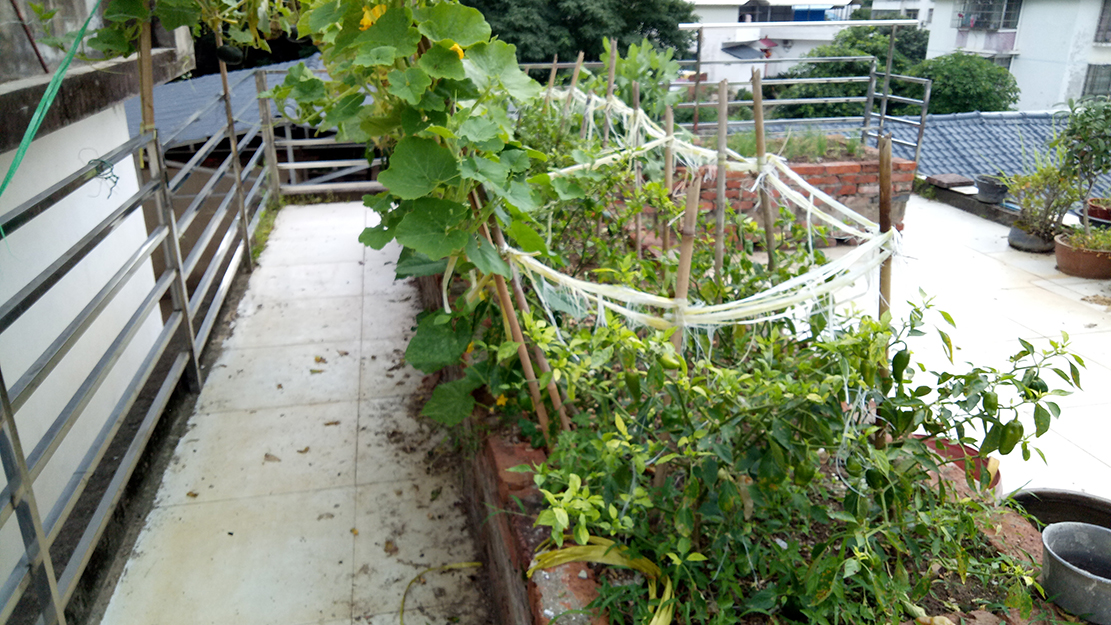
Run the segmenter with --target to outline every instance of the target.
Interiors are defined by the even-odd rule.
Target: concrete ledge
[[[955,191],[938,187],[933,187],[936,193],[936,200],[970,213],[1009,227],[1013,225],[1018,216],[1017,212],[1008,210],[999,204],[989,204],[980,201],[973,196],[966,195]]]

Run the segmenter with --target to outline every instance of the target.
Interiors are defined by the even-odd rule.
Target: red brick
[[[916,168],[916,161],[898,158],[893,158],[892,166],[894,171],[914,171]]]
[[[841,180],[838,176],[830,175],[824,175],[820,176],[806,176],[805,178],[808,183],[815,186],[835,184],[839,184]]]
[[[529,586],[530,601],[533,612],[533,625],[546,625],[565,612],[583,610],[598,597],[597,586],[591,570],[586,564],[579,562],[572,562],[535,572]],[[607,617],[599,611],[593,611],[590,623],[594,625],[605,625],[608,621]]]
[[[740,197],[741,193],[739,189],[728,189],[726,192],[726,198],[737,199]]]
[[[699,203],[699,207],[701,211],[706,212],[714,210],[715,206],[714,202],[708,201],[703,201]]]
[[[908,182],[913,181],[915,177],[913,172],[893,172],[892,177],[892,182]]]
[[[913,184],[910,182],[900,182],[893,185],[895,193],[899,193],[911,191],[913,188]]]
[[[731,178],[726,180],[726,189],[740,189],[742,186],[742,180],[734,178]]]
[[[850,185],[842,185],[836,188],[832,195],[854,195],[857,193],[858,187],[855,185],[848,184]]]
[[[790,168],[798,174],[802,176],[817,175],[826,175],[826,168],[824,164],[808,164],[803,163],[799,164],[790,164]]]
[[[879,195],[879,184],[874,184],[872,185],[858,185],[858,193],[861,195]]]
[[[746,211],[751,210],[755,207],[755,202],[746,200],[738,203],[736,208],[741,211]]]
[[[846,183],[855,184],[878,183],[878,174],[867,173],[869,174],[848,174],[841,176],[841,180]]]
[[[532,473],[523,473],[511,472],[507,469],[521,465],[535,465],[546,461],[546,454],[541,450],[534,449],[523,443],[514,445],[497,437],[489,437],[488,442],[488,452],[492,462],[498,474],[498,485],[499,497],[502,503],[507,505],[511,500],[510,495],[519,495],[535,488]]]
[[[860,163],[861,167],[861,172],[866,173],[879,173],[879,165],[878,161],[865,161]]]
[[[704,201],[715,201],[717,195],[715,190],[708,190],[710,191],[703,190],[700,195],[700,199]]]
[[[749,176],[749,172],[730,170],[728,170],[726,176],[727,174],[727,179],[741,179]]]
[[[861,171],[861,163],[846,161],[844,162],[833,162],[824,164],[825,169],[828,174],[838,174],[857,173]]]

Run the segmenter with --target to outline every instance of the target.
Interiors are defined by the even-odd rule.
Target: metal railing
[[[303,138],[294,138],[294,130],[298,125],[285,115],[274,120],[270,104],[271,100],[260,95],[268,90],[268,74],[283,75],[286,70],[269,70],[255,72],[256,88],[259,94],[264,138],[268,153],[267,164],[270,173],[271,193],[283,196],[294,195],[361,192],[368,193],[380,193],[385,188],[375,180],[377,171],[383,162],[381,158],[337,158],[322,160],[298,160],[298,155],[304,150],[336,149],[363,152],[366,144],[339,140],[334,133]],[[347,178],[360,175],[362,180],[336,181],[341,178]],[[283,135],[280,139],[274,132],[280,128]]]
[[[46,214],[102,171],[131,157],[148,165],[148,179],[139,183],[139,189],[57,258],[8,300],[0,303],[0,332],[6,331],[48,294],[130,217],[145,209],[149,210],[147,235],[68,325],[10,386],[0,373],[0,458],[8,481],[0,496],[0,529],[14,517],[24,544],[23,556],[11,569],[0,571],[0,622],[7,622],[16,612],[49,625],[65,622],[65,610],[172,394],[183,379],[194,392],[203,384],[198,361],[238,270],[250,254],[249,240],[272,194],[264,187],[263,149],[256,148],[236,178],[230,153],[215,170],[200,167],[230,136],[245,155],[262,129],[256,124],[240,135],[226,124],[171,177],[157,133],[149,132],[134,138],[0,217],[0,227],[7,237]],[[20,412],[76,344],[139,272],[155,269],[153,285],[132,310],[122,328],[91,365],[88,373],[59,414],[47,415],[45,432],[27,451],[15,421]],[[65,441],[108,376],[115,374],[128,380],[101,428],[91,440]],[[82,457],[50,510],[39,509],[34,482],[54,460],[63,442],[78,446]],[[101,492],[85,493],[92,474],[100,468],[122,425],[138,423],[124,453],[106,466],[113,476]],[[117,365],[144,326],[157,318],[161,327],[137,366],[120,372]],[[69,521],[76,523],[79,534],[66,538],[75,546],[58,558],[50,551]],[[196,194],[179,194],[189,177],[202,174],[209,176]],[[221,94],[168,135],[171,139],[224,98]],[[75,507],[83,495],[97,497],[95,508],[72,519]],[[222,193],[215,191],[221,183],[231,188]],[[240,191],[244,203],[233,202]]]

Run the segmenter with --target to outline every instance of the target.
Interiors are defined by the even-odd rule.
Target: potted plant
[[[1054,238],[1061,230],[1064,216],[1073,203],[1081,199],[1081,192],[1074,179],[1063,172],[1061,164],[1065,156],[1063,147],[1057,147],[1053,152],[1046,154],[1035,152],[1033,168],[1021,174],[1002,176],[1013,199],[1019,208],[1019,215],[1008,236],[1010,246],[1023,251],[1038,253],[1047,253],[1054,250]]]
[[[1054,138],[1052,145],[1063,151],[1062,172],[1074,178],[1084,198],[1092,206],[1092,192],[1099,178],[1111,171],[1111,97],[1097,96],[1077,101],[1070,100],[1067,122],[1062,132]],[[1110,237],[1091,230],[1090,210],[1087,206],[1082,213],[1082,229],[1058,236],[1058,267],[1063,273],[1092,278],[1111,278],[1111,268],[1108,264]],[[1096,206],[1102,206],[1104,202],[1096,201]]]

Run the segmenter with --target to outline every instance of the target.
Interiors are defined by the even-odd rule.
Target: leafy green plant
[[[1069,244],[1077,248],[1094,251],[1102,251],[1107,252],[1111,251],[1111,230],[1098,228],[1085,231],[1081,229],[1075,230],[1069,234],[1068,239]]]
[[[1000,179],[1021,211],[1016,225],[1026,232],[1050,242],[1061,230],[1064,217],[1075,202],[1081,199],[1081,191],[1075,181],[1064,172],[1060,163],[1065,159],[1065,152],[1060,146],[1047,153],[1033,152],[1033,167],[1028,165],[1024,173],[1012,175],[1001,175]]]
[[[909,70],[910,75],[933,80],[929,109],[931,113],[942,114],[976,111],[1010,111],[1018,101],[1020,93],[1016,80],[1006,68],[996,65],[989,60],[974,54],[956,52],[923,61]]]
[[[1100,177],[1111,171],[1111,105],[1111,99],[1106,96],[1096,96],[1077,101],[1070,99],[1066,125],[1054,138],[1052,145],[1063,150],[1062,172],[1075,178],[1082,191],[1082,199],[1088,199]],[[1082,216],[1085,233],[1091,230],[1086,210]]]

